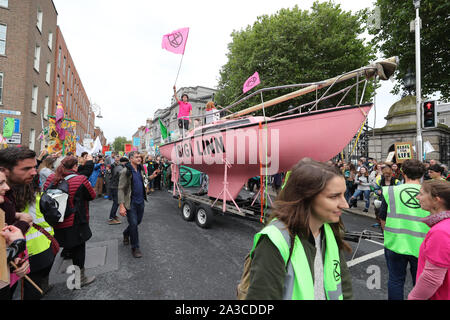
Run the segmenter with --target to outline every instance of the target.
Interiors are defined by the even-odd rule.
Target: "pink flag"
[[[260,84],[260,78],[258,72],[256,72],[249,78],[248,78],[244,84],[243,89],[243,93],[245,93]]]
[[[183,28],[172,32],[172,33],[164,35],[162,41],[162,48],[177,54],[184,54],[185,48],[187,41],[189,32],[189,28]]]
[[[60,96],[58,96],[57,105],[55,124],[55,128],[60,140],[64,141],[66,132],[65,131],[63,127],[62,129],[62,123],[64,119],[64,111]]]

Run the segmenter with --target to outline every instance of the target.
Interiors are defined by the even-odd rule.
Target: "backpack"
[[[245,258],[243,274],[242,273],[241,279],[237,287],[237,299],[240,300],[245,300],[247,295],[250,284],[250,272],[252,259],[251,255],[251,251]],[[286,267],[286,273],[287,271],[289,266],[293,250],[293,246],[292,244],[293,240],[291,236],[291,243],[289,243],[289,250],[290,248],[288,260],[285,267]]]
[[[45,221],[52,227],[64,220],[65,214],[68,208],[67,203],[69,196],[69,187],[68,180],[79,175],[75,174],[72,174],[67,176],[56,186],[51,183],[41,196],[39,204],[40,210],[44,216]]]

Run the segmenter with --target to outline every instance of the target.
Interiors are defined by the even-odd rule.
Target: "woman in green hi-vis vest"
[[[269,223],[262,231],[255,235],[253,246],[251,253],[250,281],[246,299],[305,300],[333,300],[352,299],[353,295],[350,276],[343,251],[351,251],[350,246],[343,241],[343,225],[341,219],[342,209],[349,208],[344,195],[346,190],[345,180],[340,171],[334,167],[309,159],[304,159],[292,168],[292,172],[286,185],[275,201],[272,215]]]

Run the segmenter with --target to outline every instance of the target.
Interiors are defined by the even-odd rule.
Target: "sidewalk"
[[[359,200],[357,202],[357,208],[352,207],[351,209],[344,209],[344,212],[360,215],[376,219],[374,208],[373,200],[371,197],[370,206],[367,213],[363,211],[365,207],[365,201]]]

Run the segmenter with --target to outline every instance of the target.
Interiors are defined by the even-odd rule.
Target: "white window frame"
[[[63,67],[62,74],[65,78],[66,61],[67,60],[65,56],[64,55],[63,63]]]
[[[38,86],[34,85],[32,89],[32,97],[31,108],[31,112],[37,114],[37,110],[38,94],[39,89]]]
[[[35,146],[36,134],[36,130],[32,128],[30,130],[29,145],[29,149],[34,150]]]
[[[43,17],[43,12],[39,7],[37,10],[37,21],[36,25],[39,31],[42,33]]]
[[[4,52],[0,52],[0,55],[6,55],[6,46],[7,30],[7,25],[2,23],[0,23],[0,26],[4,26],[5,30],[5,37],[4,39],[0,39],[1,42],[4,42]]]
[[[49,96],[46,96],[44,102],[44,113],[43,118],[46,120],[48,120],[49,102]]]
[[[0,72],[0,105],[3,105],[2,98],[3,100],[3,89],[4,77],[4,73],[2,72]]]
[[[51,62],[49,61],[47,62],[46,77],[46,81],[49,85],[51,81]]]
[[[61,66],[61,59],[62,51],[61,47],[59,47],[58,56],[58,68],[62,67]]]
[[[53,32],[51,31],[49,31],[48,40],[48,46],[50,50],[51,51],[52,51],[53,37]]]
[[[9,0],[3,0],[1,1],[0,2],[0,7],[4,8],[8,8],[8,4],[9,6],[8,1]]]
[[[39,72],[40,60],[41,47],[38,45],[37,44],[35,48],[34,65],[34,69],[38,72]]]

